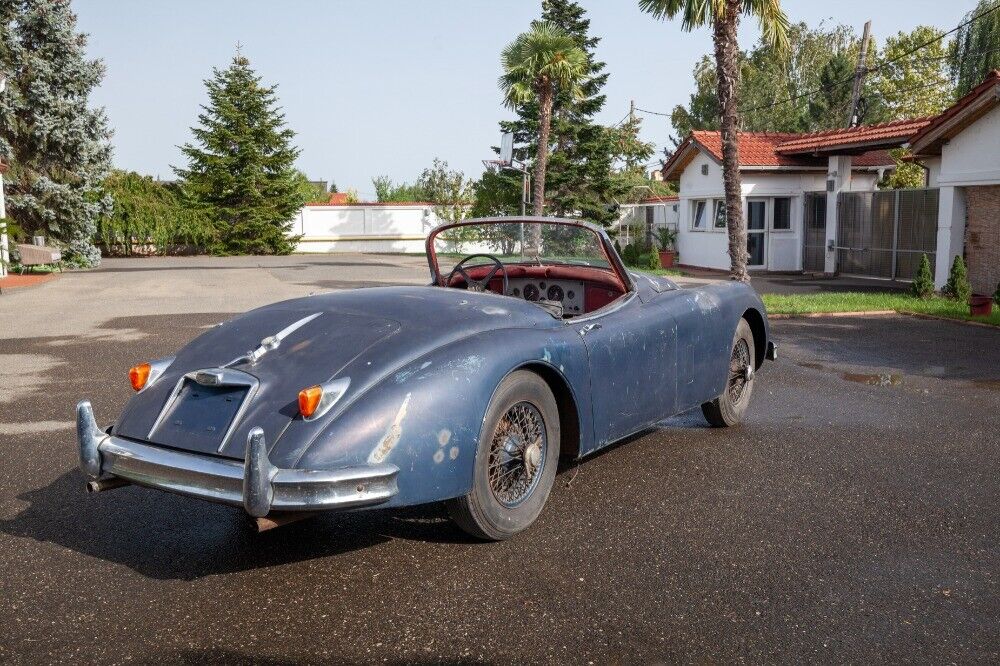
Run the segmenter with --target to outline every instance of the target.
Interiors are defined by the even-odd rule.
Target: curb
[[[884,316],[897,314],[896,310],[876,310],[874,311],[858,311],[836,312],[810,313],[788,313],[768,314],[768,319],[784,319],[807,318],[840,317]]]
[[[983,322],[958,319],[951,318],[928,314],[909,311],[898,311],[901,314],[921,319],[937,320],[988,328],[996,330],[1000,330],[1000,326],[995,325]]]

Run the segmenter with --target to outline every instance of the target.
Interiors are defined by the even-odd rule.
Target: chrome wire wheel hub
[[[739,339],[734,347],[731,359],[728,389],[730,400],[734,403],[738,403],[742,397],[748,384],[753,378],[753,368],[751,363],[749,346],[745,339]]]
[[[513,507],[526,500],[537,484],[543,468],[547,441],[544,422],[538,409],[525,401],[512,406],[499,422],[491,442],[488,470],[490,488],[498,502],[507,507]]]

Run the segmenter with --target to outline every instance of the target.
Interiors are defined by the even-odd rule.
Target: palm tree
[[[772,47],[782,51],[787,49],[788,20],[780,6],[780,0],[638,0],[639,8],[659,19],[682,17],[682,29],[689,30],[706,25],[712,26],[718,86],[718,98],[721,117],[721,134],[723,158],[723,168],[731,265],[731,279],[748,283],[746,230],[742,214],[742,208],[737,135],[739,122],[737,105],[738,61],[737,31],[740,14],[757,17],[763,37]]]
[[[533,215],[542,215],[544,206],[545,178],[548,157],[553,101],[557,89],[569,91],[576,97],[581,96],[580,82],[588,70],[588,56],[572,36],[551,22],[532,22],[531,30],[521,34],[502,50],[501,59],[503,73],[498,82],[505,96],[505,104],[512,109],[537,97],[539,108],[539,139],[533,174],[532,209]]]

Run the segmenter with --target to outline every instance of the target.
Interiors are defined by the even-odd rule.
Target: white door
[[[801,243],[797,229],[798,223],[793,221],[793,210],[802,208],[801,200],[788,196],[775,196],[770,201],[770,221],[767,236],[767,266],[770,271],[791,271],[800,270],[799,255]]]
[[[748,269],[762,269],[766,267],[767,249],[767,213],[768,201],[764,199],[748,199],[747,206],[747,235]]]

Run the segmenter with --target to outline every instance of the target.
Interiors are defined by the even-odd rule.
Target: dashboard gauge
[[[514,287],[511,291],[511,295],[515,297],[519,297],[520,295],[520,290],[518,287]]]
[[[571,300],[575,299],[575,293],[572,289],[567,292],[567,298]]]
[[[548,288],[546,295],[548,300],[553,301],[562,302],[564,295],[563,289],[558,285],[553,285]]]
[[[532,301],[537,301],[540,296],[540,292],[538,287],[530,283],[525,285],[523,291],[525,300]]]

